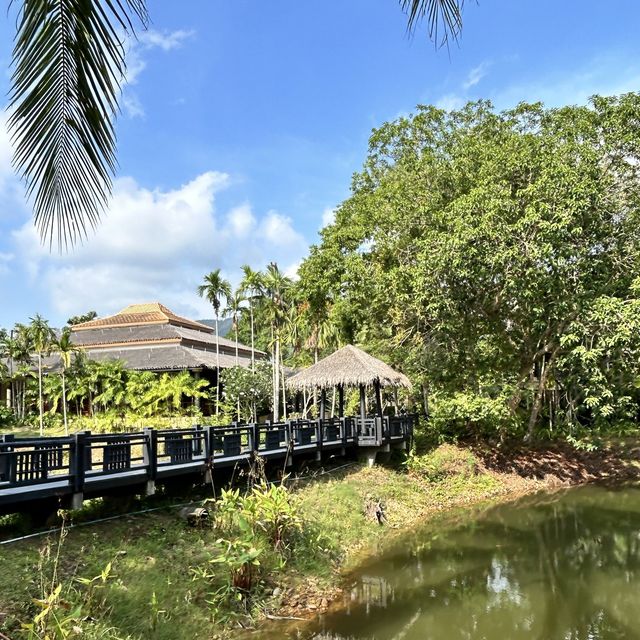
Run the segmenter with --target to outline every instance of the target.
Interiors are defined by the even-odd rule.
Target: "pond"
[[[640,638],[640,487],[612,489],[588,486],[550,495],[539,495],[480,511],[466,512],[415,531],[384,552],[361,565],[346,581],[345,601],[303,627],[276,630],[274,635],[257,634],[263,638],[294,638],[304,640],[452,640],[463,639],[510,640],[522,638],[545,640],[559,638],[575,640]]]

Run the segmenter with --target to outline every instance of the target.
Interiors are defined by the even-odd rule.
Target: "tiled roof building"
[[[166,371],[216,369],[216,338],[214,329],[204,324],[179,316],[161,304],[157,303],[131,305],[114,315],[89,321],[72,327],[72,341],[84,350],[92,360],[114,359],[123,361],[128,369]],[[219,341],[219,354],[220,369],[235,366],[251,366],[251,348],[242,344],[238,344],[238,357],[236,362],[236,342],[220,336]],[[260,351],[256,351],[255,359],[263,359],[267,356]]]

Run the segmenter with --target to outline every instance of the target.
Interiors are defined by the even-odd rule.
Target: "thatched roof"
[[[383,387],[411,387],[411,383],[405,375],[394,370],[390,366],[352,345],[347,345],[317,363],[298,373],[287,380],[287,385],[294,389],[313,388],[323,389],[335,387],[341,385],[346,387],[371,386],[378,382]]]

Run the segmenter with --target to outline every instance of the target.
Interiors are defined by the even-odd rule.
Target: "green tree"
[[[245,308],[243,304],[246,300],[241,289],[238,289],[227,298],[227,305],[224,311],[225,316],[230,317],[232,321],[232,328],[234,332],[235,340],[235,352],[236,366],[239,366],[239,357],[238,353],[239,347],[238,331],[240,318]]]
[[[228,301],[231,297],[231,286],[229,282],[221,276],[220,269],[217,269],[204,276],[204,283],[198,287],[197,292],[199,296],[206,299],[213,307],[215,314],[216,352],[216,367],[217,371],[216,392],[216,415],[219,415],[219,401],[220,397],[219,393],[220,383],[219,378],[221,370],[219,356],[219,316],[222,305],[222,301]]]
[[[73,326],[87,322],[97,318],[97,311],[91,310],[84,314],[70,317],[67,321],[67,326]]]
[[[10,389],[10,406],[15,415],[20,419],[24,419],[24,413],[22,400],[23,396],[24,378],[22,371],[25,365],[31,364],[30,356],[32,351],[28,337],[28,333],[23,325],[17,325],[14,329],[9,332],[4,332],[0,338],[0,356],[7,359],[7,372]]]
[[[252,370],[255,371],[255,337],[254,314],[254,308],[256,301],[260,300],[263,294],[264,283],[263,280],[263,274],[259,271],[255,271],[248,265],[242,265],[243,278],[240,284],[240,288],[243,294],[249,303],[250,317],[251,349],[252,356],[251,357]]]
[[[41,436],[44,434],[43,412],[44,414],[42,381],[43,371],[43,357],[50,354],[56,337],[54,332],[49,325],[47,321],[38,314],[31,319],[27,329],[29,338],[37,357],[38,379],[38,399],[39,421],[39,431]]]
[[[73,354],[78,352],[78,347],[72,342],[71,335],[71,331],[69,327],[65,327],[57,338],[53,340],[52,347],[53,351],[59,356],[61,368],[61,382],[63,419],[66,436],[69,432],[67,414],[67,399],[66,376],[67,372],[70,368]]]
[[[93,402],[102,407],[103,411],[114,410],[122,416],[126,410],[128,396],[127,393],[127,372],[124,362],[117,360],[105,360],[103,361],[94,361],[91,366],[92,375],[97,393],[93,398]]]
[[[287,311],[291,301],[290,294],[293,283],[291,279],[283,274],[276,263],[269,263],[263,278],[265,311],[270,325],[273,347],[273,418],[276,423],[280,416],[280,380],[283,379],[282,370],[281,345],[283,332],[287,322]],[[284,381],[282,386],[284,398]]]
[[[578,385],[591,378],[586,361],[570,353],[588,345],[607,314],[634,308],[637,289],[634,284],[640,263],[640,209],[640,95],[631,93],[617,98],[594,97],[589,106],[546,110],[541,104],[527,104],[499,113],[487,102],[477,102],[450,113],[431,107],[419,107],[414,115],[385,124],[373,132],[363,170],[353,178],[352,194],[337,211],[336,222],[323,230],[321,243],[300,268],[301,288],[311,300],[330,299],[333,316],[344,333],[408,373],[425,389],[434,393],[434,407],[460,429],[516,429],[530,437],[543,426],[578,415],[589,425],[594,415]],[[591,355],[604,367],[625,369],[624,385],[610,373],[600,382],[632,412],[640,407],[638,395],[631,387],[637,361],[622,354],[634,353],[635,345],[623,342]],[[631,311],[606,333],[611,337],[635,324]],[[604,335],[593,344],[604,349]]]

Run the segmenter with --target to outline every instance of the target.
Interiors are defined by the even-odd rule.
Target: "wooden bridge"
[[[32,509],[43,502],[56,500],[63,505],[79,509],[84,499],[107,495],[115,491],[153,495],[157,483],[164,483],[180,477],[196,476],[239,464],[247,464],[258,455],[266,461],[276,460],[285,465],[291,464],[294,458],[305,456],[320,460],[325,453],[342,454],[356,450],[365,452],[371,464],[377,451],[406,445],[413,433],[413,416],[351,417],[310,420],[292,420],[280,423],[236,424],[221,427],[197,426],[191,428],[162,430],[148,429],[133,433],[101,434],[82,432],[66,437],[16,438],[11,435],[0,435],[0,514]]]

